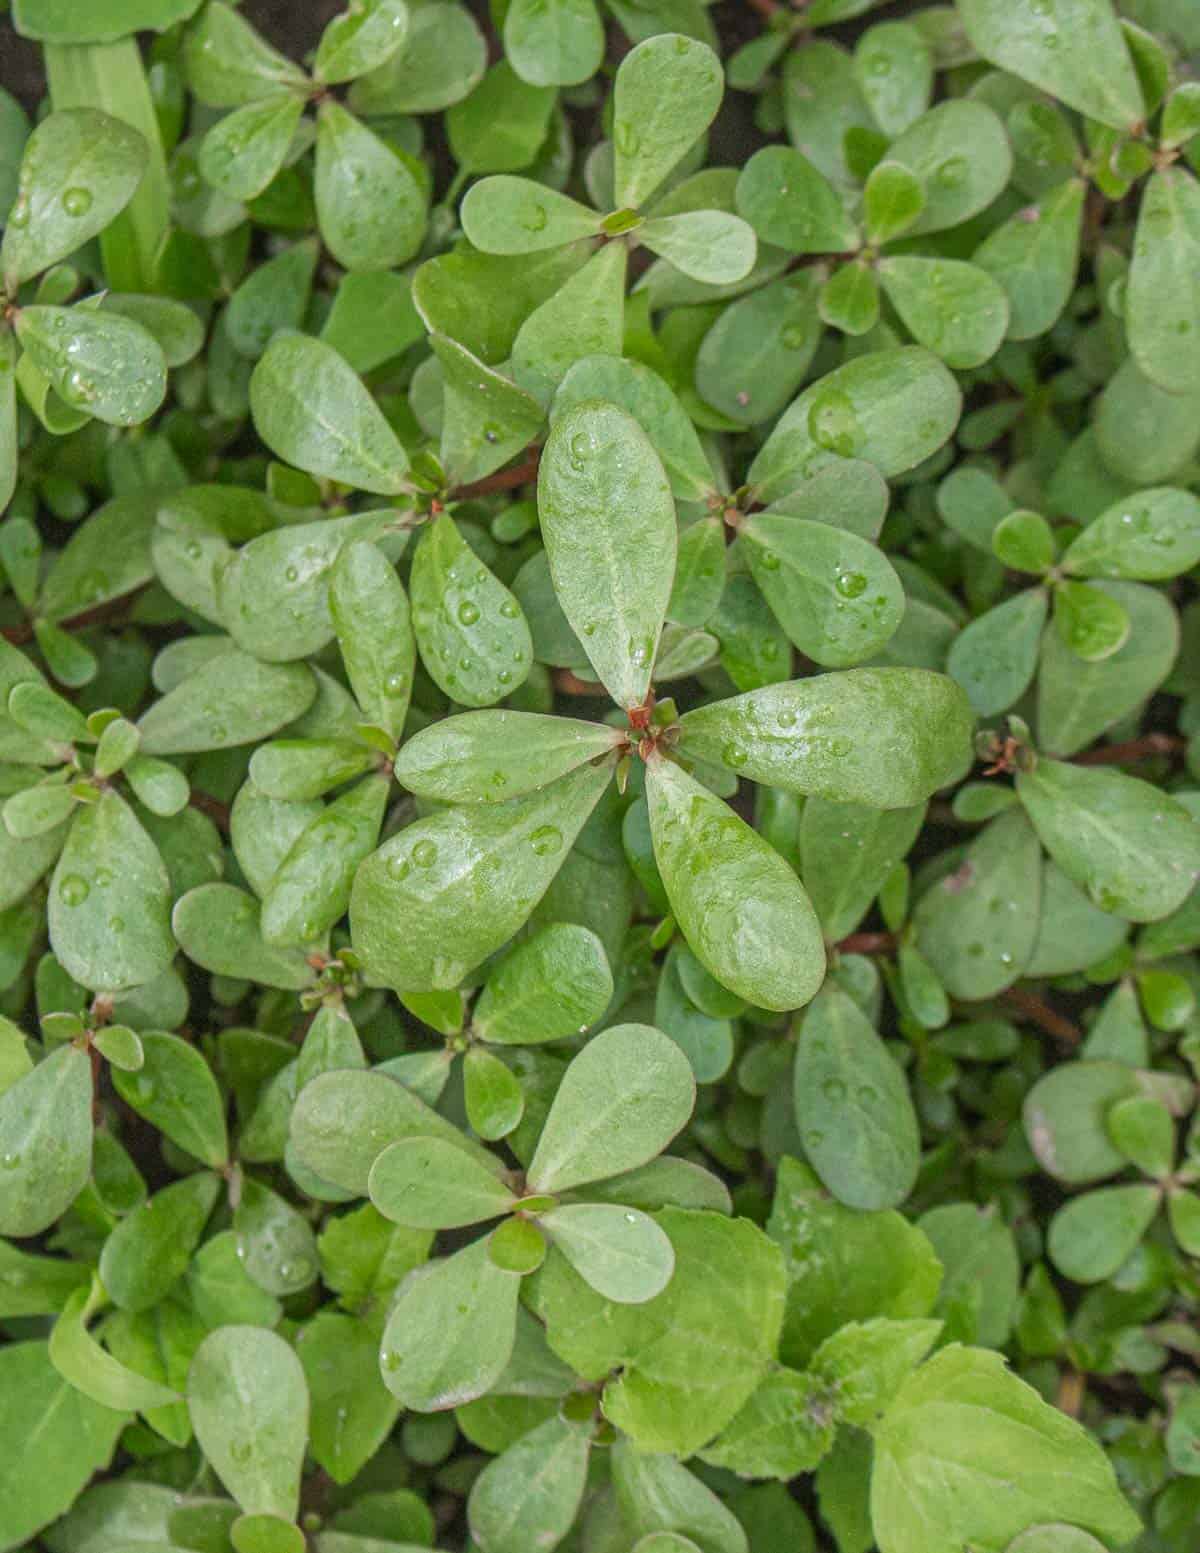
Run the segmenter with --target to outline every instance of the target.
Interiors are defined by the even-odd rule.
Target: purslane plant
[[[701,0],[360,0],[269,42],[253,0],[13,0],[10,27],[42,48],[47,100],[0,99],[0,1550],[208,1553],[530,1553],[869,1553],[1193,1553],[1200,1508],[1200,1010],[1200,608],[1191,592],[1200,555],[1200,34],[1191,0],[966,0],[875,15],[873,0],[709,6]]]

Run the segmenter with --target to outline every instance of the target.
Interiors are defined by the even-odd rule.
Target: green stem
[[[51,99],[55,109],[94,107],[130,125],[143,136],[149,148],[149,161],[141,183],[128,206],[101,235],[100,244],[106,278],[113,290],[141,292],[152,291],[156,260],[168,223],[168,184],[166,162],[150,91],[137,41],[131,36],[114,43],[78,45],[46,44],[44,50]]]

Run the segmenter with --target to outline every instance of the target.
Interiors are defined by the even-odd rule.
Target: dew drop
[[[298,580],[299,574],[298,568],[294,565],[289,565],[285,571],[285,578],[289,583],[294,583]]]
[[[72,874],[63,878],[59,886],[59,896],[65,905],[72,907],[80,905],[87,899],[90,889],[89,882],[80,875]]]
[[[62,207],[68,215],[76,218],[81,217],[89,211],[93,203],[93,196],[88,189],[81,187],[70,187],[62,195]]]
[[[408,859],[400,854],[390,858],[386,866],[389,877],[398,881],[402,880],[409,874],[410,866]]]
[[[522,213],[521,224],[526,230],[533,232],[541,231],[546,227],[548,218],[545,207],[539,204],[532,204]]]
[[[838,1101],[845,1097],[846,1091],[846,1085],[840,1078],[830,1077],[825,1080],[821,1087],[824,1098],[832,1102]]]
[[[589,438],[583,433],[578,433],[571,439],[570,448],[570,462],[573,469],[577,472],[582,472],[586,466],[586,459],[591,450]]]
[[[398,697],[404,693],[408,683],[407,676],[401,672],[396,672],[387,676],[384,683],[384,688],[387,695],[391,697]]]
[[[555,826],[547,825],[539,827],[533,831],[530,837],[530,845],[536,856],[548,856],[560,850],[563,844],[563,836]]]
[[[480,611],[477,605],[472,601],[468,599],[463,601],[458,605],[457,616],[460,623],[465,626],[471,626],[478,622],[480,615]]]
[[[516,619],[521,615],[520,607],[515,600],[508,598],[503,601],[500,607],[500,614],[507,619]]]
[[[7,1170],[15,1170],[21,1163],[21,1157],[19,1153],[9,1151],[5,1153],[0,1159],[0,1166]]]
[[[429,868],[436,862],[438,854],[437,846],[432,840],[423,839],[414,846],[411,854],[413,863],[422,868]]]
[[[867,586],[867,579],[862,573],[852,572],[844,572],[837,577],[835,585],[838,593],[847,599],[856,598],[864,592]]]
[[[748,759],[748,754],[744,747],[730,742],[722,748],[722,760],[724,764],[732,769],[741,769],[746,763]]]
[[[819,446],[842,457],[853,457],[861,448],[864,440],[862,430],[852,402],[845,393],[837,389],[828,389],[814,400],[809,412],[808,425],[810,433]]]
[[[951,156],[939,165],[935,175],[937,183],[944,188],[956,188],[962,185],[966,178],[969,169],[967,159],[962,156]]]

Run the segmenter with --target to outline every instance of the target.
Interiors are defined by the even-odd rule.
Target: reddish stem
[[[1155,732],[1127,742],[1099,747],[1073,757],[1074,763],[1090,765],[1125,764],[1176,753],[1186,748],[1187,741],[1180,737],[1159,732]]]
[[[898,938],[896,934],[888,932],[867,932],[854,933],[837,942],[834,946],[839,953],[846,954],[882,955],[892,953],[897,946]]]
[[[230,827],[230,812],[227,805],[205,793],[193,790],[188,798],[190,806],[207,815],[227,835]]]
[[[143,590],[139,587],[127,594],[92,607],[64,620],[56,622],[60,629],[70,631],[81,630],[98,623],[111,619],[113,615],[118,614]],[[3,628],[0,634],[12,644],[19,645],[29,642],[34,636],[32,624],[27,620],[16,625]]]
[[[480,480],[455,488],[451,494],[453,500],[465,500],[491,493],[510,489],[526,484],[536,478],[540,459],[540,449],[534,448],[526,461],[516,466],[501,470]]]
[[[1082,1041],[1082,1035],[1076,1026],[1064,1016],[1057,1012],[1035,994],[1019,987],[1012,987],[1001,994],[1000,1000],[1016,1013],[1035,1025],[1045,1033],[1069,1046],[1077,1046]]]

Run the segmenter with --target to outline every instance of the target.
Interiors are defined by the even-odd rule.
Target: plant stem
[[[1099,747],[1073,757],[1074,763],[1092,765],[1133,763],[1158,756],[1174,754],[1186,748],[1187,741],[1180,737],[1159,732],[1155,732],[1127,742]]]
[[[1019,987],[1011,987],[1000,995],[1000,1001],[1055,1039],[1071,1047],[1078,1046],[1082,1040],[1082,1034],[1072,1022],[1057,1012],[1035,994]]]

